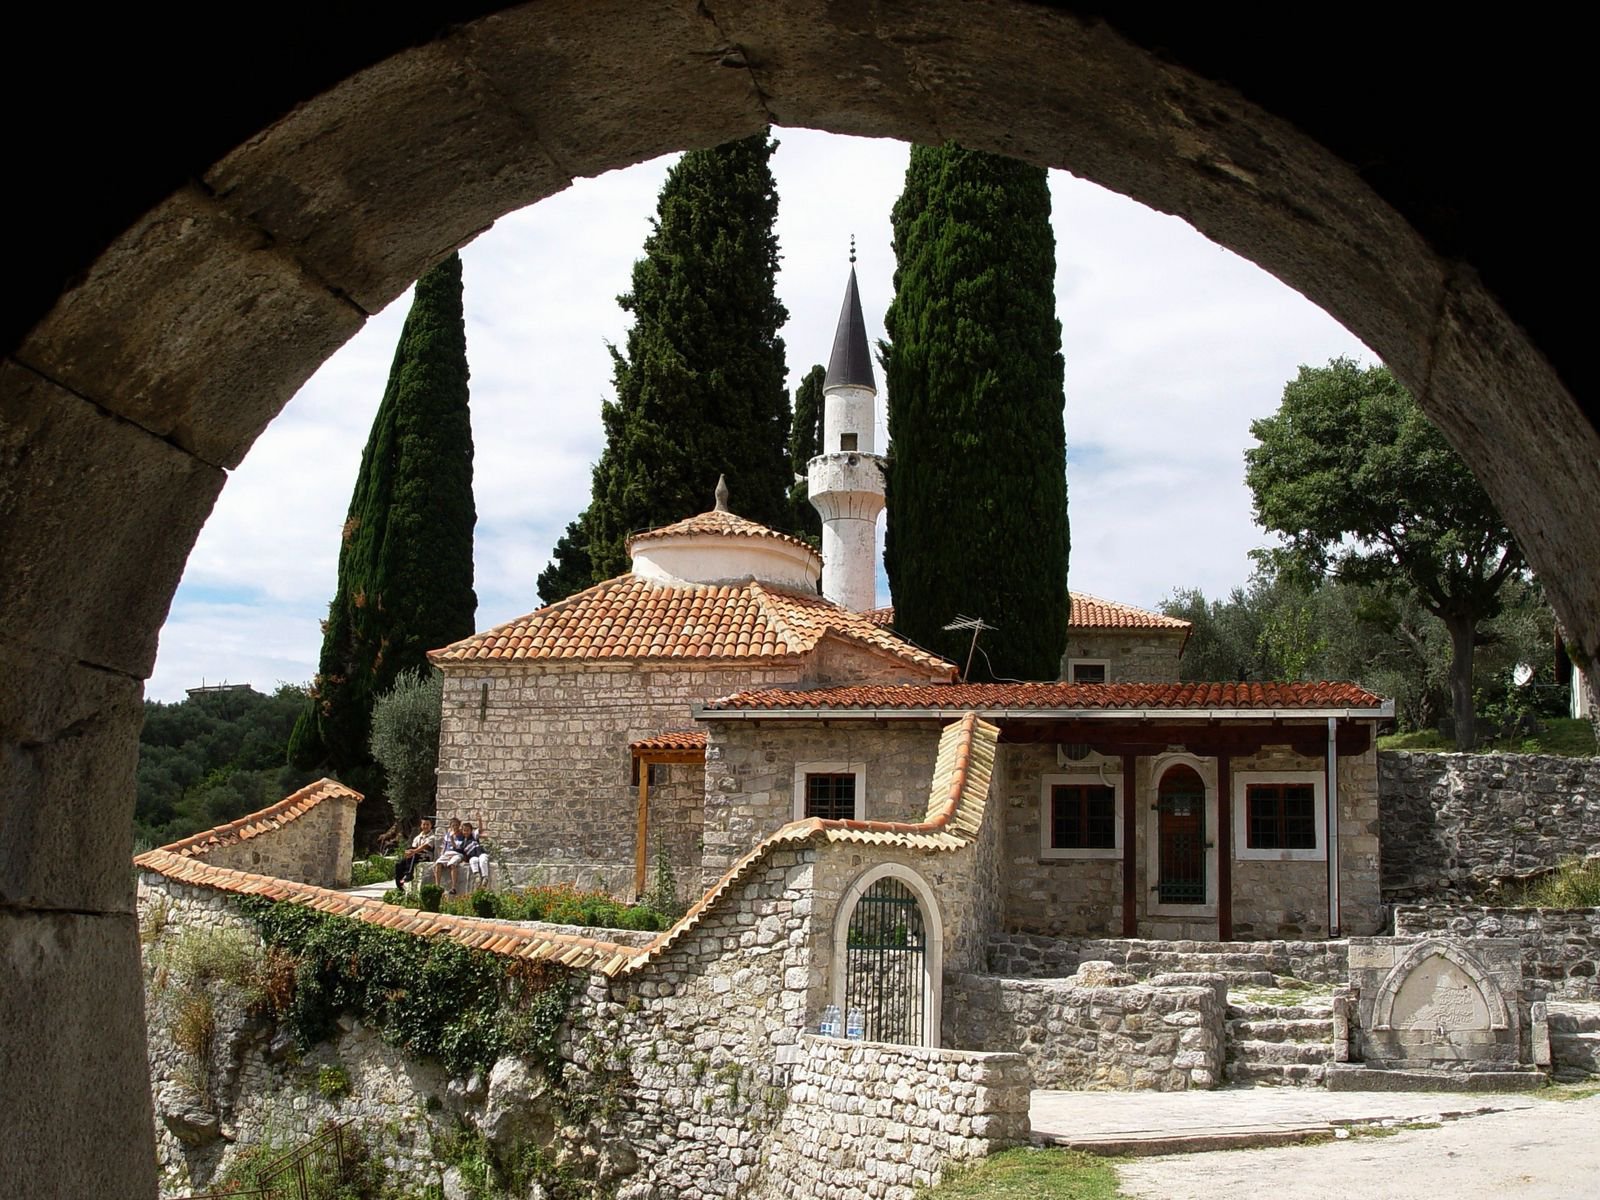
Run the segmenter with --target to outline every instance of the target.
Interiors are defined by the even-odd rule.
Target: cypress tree
[[[612,347],[616,398],[602,406],[607,443],[594,472],[593,497],[588,513],[589,555],[595,582],[627,570],[626,538],[633,532],[662,525],[710,508],[718,474],[726,475],[736,513],[779,529],[791,528],[788,461],[789,411],[783,343],[777,332],[788,316],[774,289],[779,249],[774,228],[778,199],[769,161],[776,143],[764,132],[711,149],[687,152],[671,170],[660,194],[653,230],[633,271],[632,287],[618,302],[635,317],[623,353]]]
[[[593,565],[589,557],[587,524],[589,515],[587,509],[578,519],[570,523],[554,548],[551,561],[537,578],[537,589],[542,604],[549,605],[585,589],[596,582]]]
[[[795,394],[789,446],[790,469],[795,480],[790,489],[792,527],[797,534],[820,545],[821,527],[820,515],[810,503],[806,479],[809,461],[819,453],[823,435],[824,401],[823,390],[827,369],[821,364],[816,364],[807,372]]]
[[[336,591],[325,624],[319,671],[289,745],[289,760],[298,766],[326,765],[357,787],[376,783],[368,741],[373,703],[406,671],[427,670],[425,652],[472,634],[474,626],[473,533],[476,518],[472,487],[472,447],[460,258],[454,254],[419,278],[384,392],[367,442],[342,535]]]
[[[941,629],[956,616],[980,617],[999,629],[982,635],[972,677],[1056,679],[1069,615],[1063,376],[1060,327],[1054,301],[1055,254],[1045,170],[952,144],[912,148],[904,190],[893,211],[896,295],[885,317],[889,341],[882,349],[888,394],[887,528],[885,562],[899,633],[964,663],[972,635]]]

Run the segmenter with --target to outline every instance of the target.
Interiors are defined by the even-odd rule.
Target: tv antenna
[[[981,632],[996,630],[1000,627],[985,622],[982,618],[971,618],[959,615],[956,619],[942,627],[946,631],[962,631],[971,630],[972,640],[966,665],[962,678],[964,682],[969,681],[971,666]]]

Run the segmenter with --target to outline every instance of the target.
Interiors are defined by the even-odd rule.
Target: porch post
[[[1136,773],[1137,756],[1126,752],[1123,756],[1123,936],[1127,938],[1136,938],[1138,929],[1137,896],[1138,828],[1136,790]]]
[[[1338,762],[1337,717],[1327,717],[1327,746],[1325,755],[1326,773],[1326,830],[1328,881],[1328,937],[1339,937],[1342,929],[1341,919],[1339,809],[1337,780]]]
[[[1231,902],[1231,876],[1233,845],[1232,837],[1231,754],[1223,750],[1217,757],[1218,794],[1217,813],[1217,828],[1214,833],[1218,848],[1218,938],[1222,941],[1231,941],[1233,937]]]
[[[639,785],[635,861],[635,900],[643,895],[647,872],[647,837],[649,798],[649,780],[651,761],[646,755],[639,758]]]

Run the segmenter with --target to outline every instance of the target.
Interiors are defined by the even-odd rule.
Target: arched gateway
[[[912,868],[896,863],[882,863],[862,873],[841,897],[834,922],[834,948],[831,995],[847,1025],[857,1019],[863,1040],[935,1047],[940,1044],[943,958],[943,924],[936,897],[927,882]]]

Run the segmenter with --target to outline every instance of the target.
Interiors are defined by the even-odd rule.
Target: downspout
[[[1342,931],[1340,893],[1340,842],[1338,817],[1337,752],[1337,718],[1330,716],[1327,720],[1326,777],[1326,826],[1328,877],[1328,928],[1330,937],[1339,937]]]

